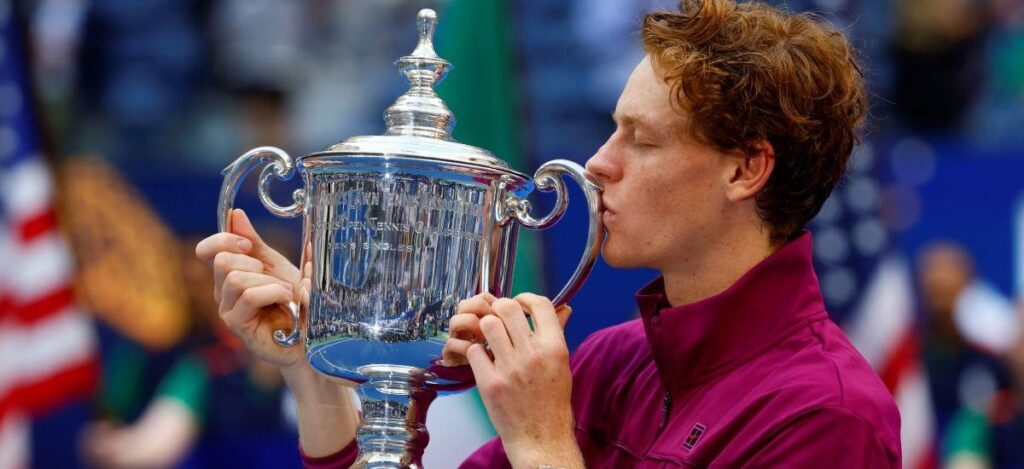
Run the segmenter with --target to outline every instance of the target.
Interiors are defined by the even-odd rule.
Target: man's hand
[[[257,233],[243,211],[235,209],[231,214],[231,233],[217,233],[201,241],[196,248],[197,257],[213,266],[215,277],[214,299],[219,303],[219,315],[231,331],[242,340],[250,352],[262,359],[283,367],[299,365],[305,361],[301,347],[282,348],[273,339],[273,330],[291,330],[290,314],[284,305],[291,301],[300,301],[301,284],[299,270],[282,255],[267,245]]]
[[[514,299],[495,299],[491,296],[477,296],[460,304],[459,313],[452,318],[451,331],[459,331],[446,350],[445,362],[464,354],[473,371],[485,407],[514,467],[537,467],[544,465],[569,468],[584,466],[574,435],[574,422],[570,403],[572,380],[569,364],[569,353],[564,338],[563,325],[572,311],[566,306],[557,313],[549,299],[528,293],[519,295]],[[533,329],[527,319],[527,314],[533,319]],[[487,347],[478,342],[481,337],[487,342]]]
[[[241,209],[231,212],[231,233],[217,233],[201,241],[196,248],[196,256],[213,266],[215,275],[214,297],[219,304],[219,314],[230,330],[244,342],[248,350],[257,357],[281,367],[283,377],[295,396],[298,409],[300,444],[306,455],[316,457],[331,455],[345,447],[354,437],[359,415],[346,390],[341,386],[354,384],[330,379],[316,372],[305,358],[302,346],[281,347],[273,339],[273,330],[291,330],[291,316],[283,305],[290,301],[300,301],[306,306],[310,289],[311,264],[307,262],[301,280],[298,268],[264,242]]]
[[[490,306],[497,298],[487,292],[459,302],[456,314],[451,318],[449,325],[449,337],[442,351],[443,365],[448,366],[454,366],[469,365],[465,355],[469,347],[476,343],[483,343],[485,340],[479,324],[481,317],[493,313]]]
[[[443,365],[448,366],[468,365],[466,354],[469,347],[475,343],[486,344],[486,340],[480,328],[480,318],[490,314],[495,314],[490,305],[498,299],[490,293],[486,292],[459,302],[456,314],[451,318],[449,325],[449,337],[442,352]],[[567,305],[562,305],[555,310],[560,326],[563,330],[573,310]]]

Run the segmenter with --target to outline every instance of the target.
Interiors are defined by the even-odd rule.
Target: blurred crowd
[[[474,14],[480,3],[495,3],[508,27],[514,88],[518,98],[519,154],[499,154],[527,172],[556,155],[583,162],[612,131],[610,115],[625,79],[641,54],[635,31],[644,12],[676,4],[666,0],[530,0],[525,2],[429,0],[0,0],[22,24],[41,132],[56,175],[60,215],[79,268],[75,294],[97,320],[101,376],[95,394],[85,402],[36,417],[32,435],[32,466],[175,467],[298,465],[293,405],[274,368],[250,359],[218,321],[211,294],[211,272],[191,254],[195,241],[214,231],[220,169],[251,147],[274,144],[297,155],[318,150],[350,136],[380,134],[383,128],[382,112],[406,86],[390,64],[417,42],[412,20],[421,7],[439,10],[439,54],[445,57],[445,17]],[[818,13],[840,25],[858,47],[873,98],[871,121],[848,178],[814,224],[818,270],[833,317],[842,325],[858,315],[858,302],[881,255],[900,252],[913,270],[915,348],[907,349],[925,372],[934,467],[1024,467],[1024,277],[1022,185],[1007,176],[1024,165],[1024,0],[791,0],[777,4]],[[620,273],[600,265],[573,307],[578,312],[567,330],[571,346],[596,329],[633,316],[632,293],[650,273]],[[545,290],[552,291],[575,265],[578,245],[584,224],[568,217],[566,232],[544,235]],[[299,226],[260,214],[252,183],[239,196],[268,240],[297,260]]]
[[[941,460],[944,467],[967,468],[990,467],[1019,467],[1024,462],[1024,412],[1020,405],[1024,389],[1024,322],[1020,318],[1020,308],[1013,305],[976,275],[970,253],[960,244],[937,241],[922,250],[917,263],[917,281],[920,291],[922,356],[933,406]]]

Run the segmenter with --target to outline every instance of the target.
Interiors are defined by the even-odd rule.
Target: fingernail
[[[239,248],[243,251],[249,251],[252,247],[252,242],[247,239],[242,238],[244,239],[239,239],[237,243]]]

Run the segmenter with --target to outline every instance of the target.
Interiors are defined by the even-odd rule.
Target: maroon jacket
[[[572,407],[577,421],[576,437],[588,468],[665,467],[769,467],[900,468],[899,417],[895,403],[878,377],[826,314],[811,260],[812,241],[806,232],[749,271],[723,293],[688,305],[673,308],[667,303],[661,278],[651,283],[636,295],[642,318],[593,333],[574,354]],[[511,467],[497,437],[474,453],[461,467],[471,468]],[[354,443],[334,456],[317,460],[305,459],[308,467],[347,467],[357,456]]]

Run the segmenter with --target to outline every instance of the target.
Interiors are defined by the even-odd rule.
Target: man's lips
[[[605,203],[602,200],[602,221],[607,224],[609,222],[615,219],[617,213]]]

